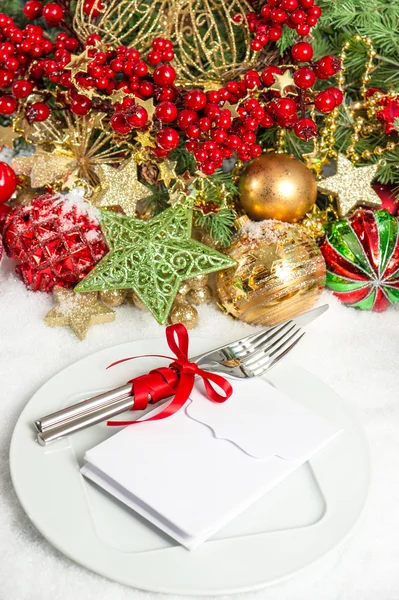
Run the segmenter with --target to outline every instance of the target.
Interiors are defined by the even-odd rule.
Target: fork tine
[[[261,376],[264,373],[269,370],[273,367],[285,356],[290,352],[293,347],[295,347],[298,342],[302,339],[306,332],[302,332],[302,334],[295,340],[268,364],[264,365],[261,369],[254,371],[254,375],[257,377]]]
[[[260,359],[266,355],[271,356],[281,347],[281,343],[285,343],[285,341],[289,341],[299,330],[295,324],[291,324],[291,325],[281,336],[274,340],[269,344],[265,344],[260,348],[247,356],[245,356],[241,359],[245,366],[249,368]],[[278,345],[275,351],[271,351]]]
[[[246,339],[244,344],[237,343],[239,347],[235,348],[235,344],[231,346],[231,347],[238,359],[254,351],[266,342],[272,339],[280,333],[292,323],[292,321],[288,321],[274,327],[270,329],[266,329],[259,333]]]

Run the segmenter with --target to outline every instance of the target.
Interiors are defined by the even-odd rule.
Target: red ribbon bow
[[[176,358],[159,355],[145,355],[149,356],[158,356],[162,358],[169,358],[174,361],[167,367],[160,367],[145,375],[137,377],[129,381],[132,385],[132,395],[134,395],[134,404],[131,410],[142,410],[146,409],[150,400],[154,403],[170,396],[175,396],[168,406],[158,414],[140,421],[150,421],[163,419],[172,415],[182,408],[188,399],[193,388],[196,375],[200,376],[203,380],[208,397],[215,402],[221,403],[227,400],[232,394],[232,386],[225,378],[220,375],[201,370],[196,363],[189,362],[188,358],[189,336],[186,328],[182,323],[166,327],[166,337],[169,347],[174,354]],[[111,421],[106,424],[113,426],[122,426],[137,423],[137,421]],[[126,361],[142,357],[131,357],[112,363],[111,367]],[[219,394],[214,387],[213,383],[222,389],[224,395]]]

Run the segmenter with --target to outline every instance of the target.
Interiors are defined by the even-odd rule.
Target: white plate
[[[343,433],[310,461],[236,519],[211,540],[192,552],[185,550],[82,477],[79,471],[85,451],[116,431],[101,424],[44,448],[34,442],[33,420],[88,396],[113,387],[162,363],[160,359],[149,358],[125,363],[106,371],[109,364],[123,357],[151,353],[170,354],[163,339],[120,345],[94,354],[74,364],[53,377],[34,395],[20,416],[13,435],[10,454],[11,473],[16,492],[22,505],[34,524],[53,545],[76,562],[110,579],[149,591],[183,594],[226,594],[257,589],[287,578],[324,555],[344,539],[359,518],[367,493],[369,474],[368,454],[362,431],[339,397],[321,381],[297,366],[285,361],[270,372],[268,380],[278,388],[326,417],[344,429]],[[191,350],[194,355],[209,349],[209,340],[191,339]],[[132,455],[132,461],[141,459]]]

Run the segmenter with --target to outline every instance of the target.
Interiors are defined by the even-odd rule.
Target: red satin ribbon
[[[184,406],[193,388],[196,375],[200,376],[203,380],[208,397],[215,402],[222,403],[230,397],[233,391],[231,384],[222,376],[202,370],[194,363],[189,362],[188,358],[189,336],[186,328],[182,323],[166,327],[166,337],[169,347],[174,354],[176,358],[157,355],[146,355],[150,356],[159,356],[163,358],[170,358],[174,361],[167,367],[158,368],[145,375],[137,377],[128,382],[132,384],[132,395],[134,395],[134,405],[131,410],[144,410],[148,405],[149,394],[153,404],[167,397],[174,396],[173,400],[166,408],[156,415],[140,421],[111,421],[106,424],[112,426],[122,426],[145,421],[152,421],[166,418],[174,414]],[[111,367],[126,361],[141,357],[131,357],[112,363]],[[224,395],[218,393],[212,384],[217,385],[223,391]]]

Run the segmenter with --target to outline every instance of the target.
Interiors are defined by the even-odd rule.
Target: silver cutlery
[[[304,334],[301,330],[302,326],[310,322],[325,312],[329,306],[324,305],[283,323],[252,334],[241,339],[189,359],[206,370],[220,373],[233,378],[242,378],[257,377],[262,375],[276,364],[297,344]],[[38,432],[37,440],[40,444],[45,445],[69,434],[101,422],[128,410],[134,409],[134,398],[131,394],[131,384],[127,384],[46,416],[35,421],[35,426]]]

